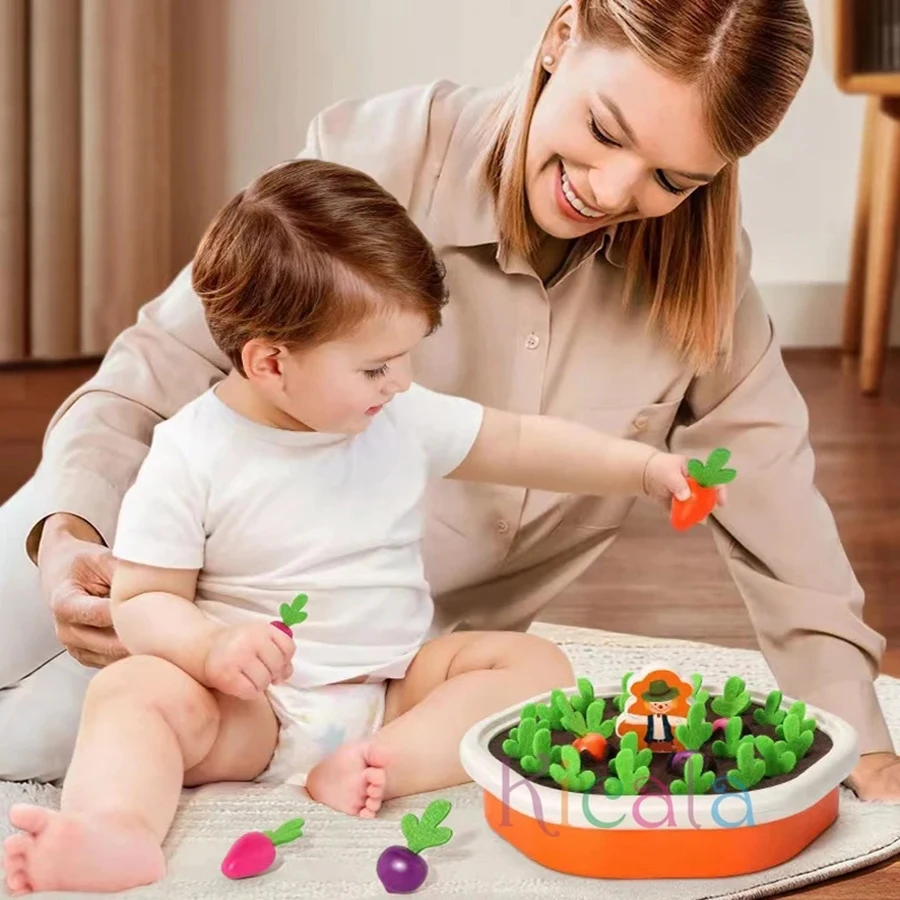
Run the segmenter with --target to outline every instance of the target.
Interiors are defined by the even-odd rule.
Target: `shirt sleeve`
[[[396,404],[401,417],[415,433],[428,459],[430,476],[439,478],[447,476],[463,462],[477,438],[483,419],[484,409],[481,404],[463,397],[433,391],[413,382],[408,391],[394,397],[392,403]]]
[[[112,553],[118,559],[153,567],[179,569],[201,569],[204,563],[206,491],[203,481],[178,441],[168,430],[168,422],[155,429],[150,449],[122,501]]]
[[[35,475],[38,499],[26,543],[28,555],[35,561],[43,520],[56,512],[68,512],[82,517],[96,529],[107,546],[113,545],[122,498],[133,481],[147,454],[155,427],[222,378],[231,367],[209,334],[201,304],[191,286],[190,267],[186,267],[161,295],[144,306],[139,312],[136,323],[119,335],[109,348],[96,374],[72,393],[54,413],[45,436],[41,462]]]
[[[839,715],[858,730],[862,752],[892,751],[892,740],[874,689],[886,640],[863,622],[863,592],[844,551],[832,513],[815,483],[815,462],[808,431],[808,410],[783,361],[770,318],[749,275],[750,249],[744,233],[740,282],[743,286],[736,313],[733,361],[693,381],[686,398],[692,416],[670,435],[670,449],[687,456],[705,458],[712,447],[725,446],[732,452],[731,463],[738,475],[728,488],[728,502],[709,519],[714,540],[745,602],[761,649],[783,693]]]

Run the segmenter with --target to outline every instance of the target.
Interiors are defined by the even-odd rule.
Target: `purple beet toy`
[[[424,884],[428,874],[428,864],[420,854],[422,850],[446,844],[453,836],[452,829],[439,825],[450,812],[451,804],[445,800],[436,800],[429,804],[422,815],[421,821],[412,813],[406,814],[401,821],[401,828],[407,840],[407,847],[393,845],[384,850],[379,857],[376,870],[379,879],[387,892],[397,894],[414,892]]]
[[[280,608],[281,619],[271,621],[272,625],[282,631],[290,637],[293,637],[292,626],[301,623],[306,620],[308,614],[302,610],[308,599],[308,595],[300,593],[296,596],[291,604],[283,603]]]
[[[299,818],[283,823],[276,831],[252,832],[244,834],[233,844],[221,865],[222,874],[231,879],[241,879],[260,875],[269,870],[276,860],[276,847],[293,841],[302,836],[303,819]]]

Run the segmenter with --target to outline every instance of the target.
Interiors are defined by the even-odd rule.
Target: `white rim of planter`
[[[804,811],[823,798],[846,779],[859,759],[858,735],[854,728],[837,716],[807,704],[805,717],[815,719],[818,727],[830,737],[833,746],[823,757],[799,775],[784,783],[739,793],[734,792],[699,795],[662,795],[652,784],[649,793],[633,796],[610,797],[602,793],[567,792],[529,781],[495,757],[488,748],[492,738],[518,723],[525,701],[513,705],[473,725],[460,742],[460,760],[469,777],[481,787],[511,809],[549,824],[598,829],[715,828],[744,827],[780,820]],[[594,687],[596,697],[614,696],[621,691],[617,684]],[[750,691],[752,701],[764,707],[769,692]],[[723,693],[721,686],[704,684],[702,688],[714,696]],[[549,703],[552,691],[526,702]],[[795,699],[783,696],[781,708],[788,709]],[[568,694],[578,691],[577,686],[562,689]]]

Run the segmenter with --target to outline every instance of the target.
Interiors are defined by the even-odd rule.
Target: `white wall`
[[[407,85],[447,78],[463,83],[491,85],[505,82],[536,43],[558,0],[229,0],[229,26],[227,106],[228,188],[234,190],[270,165],[300,151],[309,119],[321,108],[346,96],[367,96]],[[778,133],[743,164],[742,178],[746,225],[755,244],[754,271],[785,345],[827,346],[839,343],[843,284],[846,277],[864,99],[842,95],[833,84],[823,26],[829,0],[807,0],[818,35],[816,59],[805,85]],[[900,344],[900,309],[894,316],[893,342]]]

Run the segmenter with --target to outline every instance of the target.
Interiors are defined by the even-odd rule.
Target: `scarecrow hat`
[[[670,687],[665,680],[660,679],[651,681],[649,689],[642,694],[642,699],[651,702],[663,702],[674,699],[679,696],[679,691],[675,688]]]

